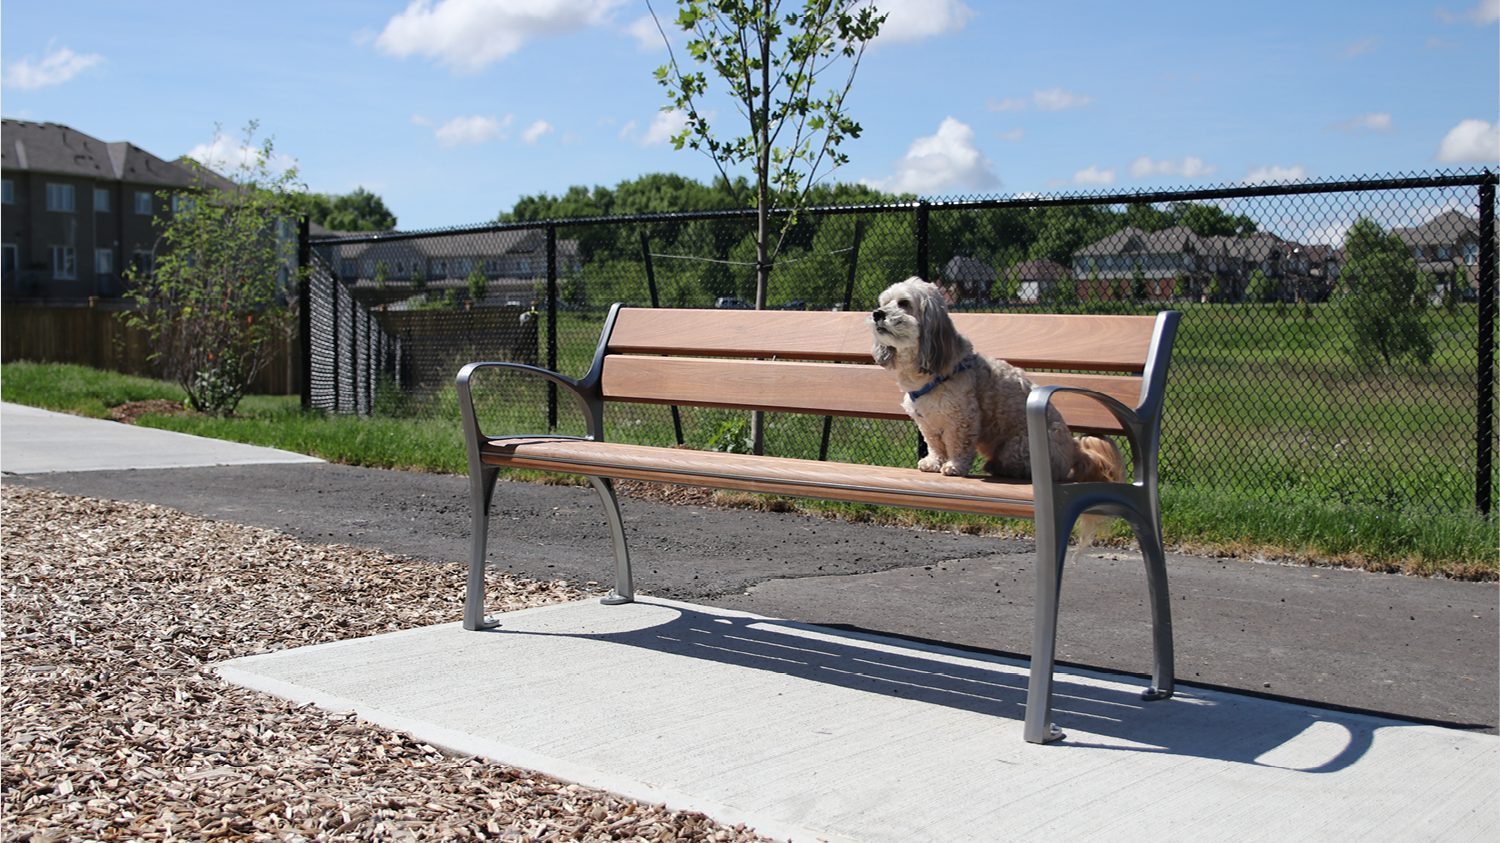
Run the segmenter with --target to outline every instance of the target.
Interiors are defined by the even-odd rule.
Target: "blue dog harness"
[[[975,361],[975,356],[971,355],[965,358],[946,375],[939,375],[918,390],[907,393],[910,400],[914,402],[942,384],[952,377],[972,367]]]

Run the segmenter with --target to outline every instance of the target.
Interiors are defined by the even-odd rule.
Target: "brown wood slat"
[[[890,373],[875,365],[616,355],[606,357],[602,385],[606,400],[832,415],[900,419],[907,417],[900,405],[902,394]],[[1038,373],[1033,377],[1038,384],[1080,386],[1106,393],[1132,408],[1139,400],[1140,378],[1115,376]],[[1117,433],[1121,431],[1113,416],[1096,402],[1081,396],[1063,395],[1056,402],[1065,419],[1077,431]]]
[[[663,448],[615,443],[572,440],[561,441],[540,438],[495,440],[483,444],[480,455],[485,464],[650,481],[877,504],[1028,518],[1034,514],[1031,485],[978,476],[960,478],[899,468]]]
[[[609,343],[611,351],[620,353],[772,358],[869,363],[872,339],[864,312],[826,312],[622,308]],[[1142,372],[1154,329],[1155,316],[955,313],[954,324],[985,354],[1001,357],[1022,368]]]

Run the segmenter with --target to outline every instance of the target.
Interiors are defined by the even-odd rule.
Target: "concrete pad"
[[[508,613],[497,630],[474,634],[451,624],[242,658],[217,666],[225,680],[294,700],[347,711],[439,746],[711,816],[780,838],[873,841],[1035,839],[1494,839],[1500,832],[1500,737],[1198,689],[1152,704],[1138,700],[1139,681],[1072,669],[1058,673],[1056,719],[1068,734],[1063,742],[1037,747],[1022,741],[1026,662],[647,597],[632,605],[609,607],[590,601]]]
[[[294,463],[323,462],[317,458],[292,452],[54,412],[17,404],[0,403],[0,471],[10,474],[28,474],[127,469],[153,469],[272,463]]]

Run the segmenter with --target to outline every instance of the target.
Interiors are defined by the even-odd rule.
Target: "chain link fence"
[[[1485,171],[1168,192],[1072,194],[1014,199],[977,198],[805,210],[786,231],[769,277],[767,308],[870,310],[884,286],[913,274],[941,283],[959,310],[1118,313],[1184,312],[1169,384],[1162,450],[1162,481],[1250,500],[1309,501],[1429,514],[1489,511],[1495,479],[1495,174]],[[756,299],[753,213],[705,212],[499,225],[317,241],[311,287],[326,287],[339,306],[314,311],[306,327],[311,405],[335,411],[430,417],[457,424],[452,377],[465,361],[495,359],[535,363],[577,378],[587,372],[609,304],[679,308],[746,307]],[[773,454],[896,465],[913,463],[918,435],[908,422],[769,416],[764,448]],[[748,424],[740,412],[618,404],[609,410],[606,435],[613,440],[731,450],[748,448]],[[536,379],[501,373],[475,390],[492,401],[481,410],[495,431],[582,433],[582,420],[568,397]]]

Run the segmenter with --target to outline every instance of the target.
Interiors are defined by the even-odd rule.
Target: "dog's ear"
[[[897,353],[896,348],[878,343],[874,343],[872,350],[872,355],[876,363],[883,367],[888,369],[894,367],[896,361]]]
[[[931,374],[946,372],[965,354],[960,337],[943,303],[938,294],[927,294],[920,297],[920,310],[918,321],[920,333],[917,364],[920,372]]]

